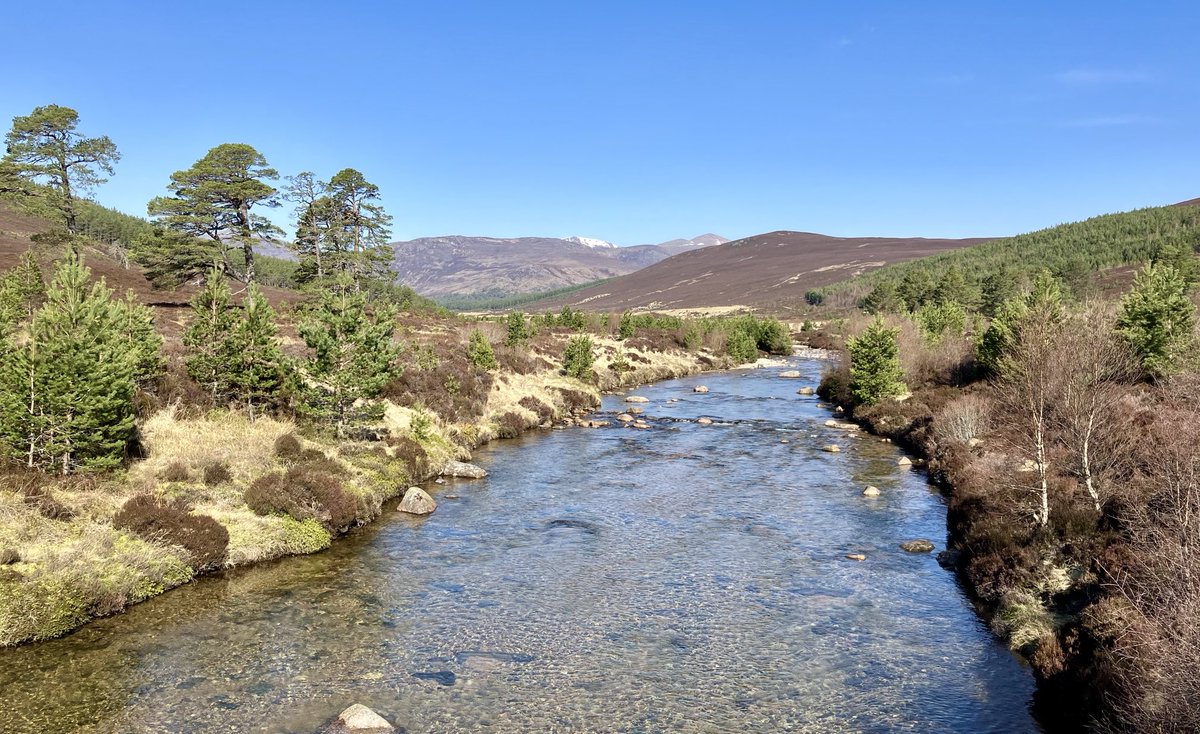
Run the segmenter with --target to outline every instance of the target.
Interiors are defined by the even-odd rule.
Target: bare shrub
[[[992,410],[992,401],[979,393],[969,393],[952,401],[937,414],[935,422],[937,436],[940,441],[953,441],[964,444],[987,433],[989,429]]]
[[[509,411],[496,417],[497,431],[498,438],[515,438],[525,431],[528,426],[525,418],[518,413]]]
[[[190,473],[186,464],[178,461],[174,461],[167,465],[161,472],[159,476],[160,479],[167,482],[187,482],[190,478]]]
[[[525,396],[519,401],[519,405],[534,413],[537,417],[539,424],[545,424],[551,422],[554,417],[554,411],[552,407],[532,396]]]
[[[138,495],[126,501],[119,512],[113,518],[114,527],[136,533],[148,540],[173,544],[184,548],[189,555],[191,563],[197,572],[221,566],[225,559],[230,535],[225,527],[209,516],[189,514],[185,507],[163,502],[150,495]]]

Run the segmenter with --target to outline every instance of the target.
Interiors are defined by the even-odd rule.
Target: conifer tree
[[[593,343],[590,337],[581,334],[571,337],[566,346],[564,353],[564,369],[568,375],[584,381],[590,381],[593,376],[593,368],[594,360]]]
[[[515,347],[525,342],[530,336],[523,313],[514,311],[508,315],[506,323],[506,334],[505,345],[511,347]]]
[[[79,116],[74,109],[53,104],[35,108],[29,115],[14,117],[12,127],[6,136],[6,169],[25,179],[46,183],[49,187],[51,204],[61,213],[68,232],[76,233],[77,199],[93,187],[106,181],[102,174],[111,175],[120,156],[115,145],[107,136],[85,137],[77,131]]]
[[[847,341],[847,348],[850,355],[850,390],[855,403],[861,405],[871,405],[885,398],[903,395],[906,389],[902,381],[903,371],[899,362],[897,340],[898,329],[886,327],[881,319],[877,318],[859,337]]]
[[[328,196],[334,203],[337,219],[339,242],[340,269],[351,276],[357,290],[362,290],[363,281],[381,276],[387,271],[392,252],[387,246],[392,218],[385,211],[380,203],[380,192],[378,186],[367,181],[361,172],[347,167],[334,175],[328,183]]]
[[[46,289],[41,270],[31,252],[27,250],[22,256],[17,266],[5,273],[0,279],[0,333],[6,333],[12,330],[18,323],[31,317],[33,313],[44,301]]]
[[[234,398],[245,405],[252,421],[256,417],[256,409],[273,404],[282,392],[286,376],[285,363],[278,339],[273,310],[256,285],[250,285],[243,302],[242,316],[228,337],[228,379],[230,390]]]
[[[475,366],[484,370],[495,370],[498,366],[493,349],[484,334],[478,329],[473,329],[470,335],[467,350],[468,360]]]
[[[394,373],[393,363],[399,351],[391,341],[395,326],[394,313],[390,308],[378,307],[369,313],[364,294],[354,291],[353,281],[342,277],[334,290],[322,294],[321,303],[300,327],[300,335],[313,353],[303,366],[302,410],[313,418],[331,420],[335,424],[338,436],[342,436],[350,422],[377,416],[381,411],[368,401],[376,397]]]
[[[182,341],[188,352],[185,363],[189,375],[208,391],[215,402],[228,396],[231,389],[229,374],[233,359],[229,338],[233,331],[236,321],[230,306],[230,291],[221,270],[214,268],[209,273],[205,286],[192,300],[192,320],[183,334]]]
[[[1187,296],[1187,284],[1180,272],[1170,265],[1149,263],[1136,275],[1132,289],[1123,299],[1117,329],[1136,353],[1147,373],[1157,377],[1173,373],[1184,367],[1186,358],[1195,358],[1196,345],[1194,336],[1195,306]]]
[[[20,345],[8,344],[0,361],[0,401],[5,409],[0,420],[0,434],[9,453],[23,458],[29,466],[51,467],[65,474],[73,471],[112,468],[121,462],[133,433],[133,404],[135,357],[121,328],[121,308],[111,300],[111,293],[102,282],[90,283],[90,271],[73,253],[59,264],[43,305],[34,313],[27,340]]]
[[[905,310],[905,305],[895,284],[890,280],[885,280],[875,287],[862,301],[861,307],[869,313],[874,314],[900,313]]]
[[[134,381],[139,385],[146,385],[160,374],[166,364],[161,352],[162,339],[155,329],[152,310],[138,302],[131,289],[124,300],[113,303],[115,325],[120,339],[132,364]]]
[[[951,265],[942,275],[934,290],[932,301],[940,305],[953,304],[961,307],[967,311],[978,307],[979,292],[975,285],[969,281],[956,266]]]

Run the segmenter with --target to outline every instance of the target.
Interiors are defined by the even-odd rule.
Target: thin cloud
[[[1136,70],[1079,68],[1060,72],[1053,77],[1060,84],[1079,86],[1095,86],[1121,84],[1145,84],[1153,81],[1153,77],[1147,72]]]
[[[1096,116],[1065,121],[1061,126],[1071,128],[1111,128],[1141,126],[1160,126],[1168,122],[1162,118],[1143,115],[1130,114],[1128,115]]]

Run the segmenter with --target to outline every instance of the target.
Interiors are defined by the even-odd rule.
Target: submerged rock
[[[450,460],[442,470],[442,476],[446,476],[460,478],[468,478],[477,479],[487,477],[487,471],[476,465],[460,461]]]
[[[874,486],[868,486],[863,490],[862,495],[869,497],[875,497],[880,496],[881,492],[879,488]]]
[[[640,415],[644,413],[644,409],[639,407],[632,407],[627,409],[627,412],[632,415]]]
[[[802,376],[800,371],[796,370],[790,370],[779,373],[779,377],[784,378],[788,378],[792,379],[799,378]]]
[[[866,555],[859,553],[852,553],[850,554],[845,554],[847,559],[861,562],[866,560]]]
[[[811,396],[815,394],[814,388],[806,386],[797,390],[797,395],[807,396]]]
[[[709,393],[709,387],[702,385],[694,387],[693,392],[696,393]]]
[[[913,553],[928,553],[933,551],[934,547],[932,543],[926,539],[914,539],[916,540],[907,541],[900,544],[900,548],[906,552]]]
[[[632,395],[625,398],[625,403],[648,403],[649,399],[643,396]]]
[[[410,487],[404,494],[398,509],[398,511],[410,514],[421,515],[426,515],[431,513],[436,509],[437,504],[429,494],[419,487]]]
[[[355,704],[344,710],[339,716],[336,723],[339,731],[350,732],[368,732],[374,734],[382,734],[395,731],[392,725],[384,718],[367,707],[360,704]]]
[[[837,453],[841,451],[840,447],[836,445],[829,445],[822,446],[821,450],[826,452],[833,453]]]
[[[699,417],[696,422],[701,425],[711,425],[713,422],[713,420],[707,417]]]
[[[857,424],[829,419],[823,425],[840,430],[853,431],[858,431],[862,429]]]

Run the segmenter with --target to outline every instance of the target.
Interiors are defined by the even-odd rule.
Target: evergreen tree
[[[980,309],[982,313],[990,318],[996,316],[1004,302],[1019,295],[1018,281],[1011,271],[1006,268],[1001,268],[987,274],[981,284],[981,296]]]
[[[1029,294],[1008,299],[1000,307],[988,328],[980,337],[976,347],[977,360],[988,371],[997,373],[1002,370],[1005,354],[1011,350],[1016,342],[1016,337],[1024,321],[1032,317],[1040,323],[1055,324],[1064,318],[1063,296],[1060,283],[1049,271],[1043,269],[1036,275]]]
[[[379,203],[380,195],[378,186],[367,181],[361,172],[351,168],[346,168],[334,175],[328,183],[328,195],[334,204],[337,220],[339,267],[341,271],[350,275],[357,289],[361,289],[364,281],[382,276],[388,271],[392,253],[388,246],[391,218]]]
[[[0,277],[0,334],[10,332],[17,323],[30,318],[36,309],[44,302],[46,289],[41,270],[31,251],[26,249],[17,265]]]
[[[636,329],[636,322],[632,312],[624,312],[620,319],[618,327],[618,337],[622,340],[628,339],[634,336]]]
[[[932,301],[940,305],[951,304],[959,306],[965,310],[972,310],[978,306],[979,298],[979,290],[966,278],[958,267],[951,265],[942,275],[937,284],[934,291]]]
[[[47,184],[51,192],[51,203],[61,213],[68,232],[74,234],[77,230],[77,199],[90,189],[106,181],[102,174],[112,175],[115,163],[121,159],[117,148],[107,136],[86,138],[77,131],[79,115],[74,109],[57,105],[36,107],[30,115],[14,117],[12,127],[6,136],[7,155],[5,159],[8,170],[26,179]]]
[[[1194,358],[1196,346],[1194,337],[1195,307],[1187,296],[1187,285],[1180,273],[1170,265],[1149,263],[1137,274],[1131,291],[1124,297],[1117,328],[1138,356],[1146,372],[1154,376],[1170,374],[1185,366],[1185,359]]]
[[[314,354],[303,366],[304,389],[302,409],[312,417],[334,421],[339,436],[343,436],[347,425],[353,421],[378,416],[381,412],[378,407],[366,402],[376,397],[394,373],[393,362],[398,352],[391,340],[394,329],[394,313],[390,308],[378,307],[372,312],[368,312],[365,296],[353,290],[353,284],[347,279],[341,279],[335,291],[323,293],[320,305],[300,327],[300,335]]]
[[[153,312],[138,301],[130,289],[124,300],[113,302],[114,318],[117,333],[132,364],[134,381],[139,385],[145,385],[161,374],[165,366],[165,361],[161,352],[162,339],[155,329]]]
[[[900,283],[898,290],[899,296],[909,311],[915,311],[934,297],[935,286],[931,274],[925,269],[914,269],[906,273]]]
[[[1162,241],[1156,249],[1151,261],[1157,264],[1170,266],[1176,269],[1189,288],[1200,282],[1200,261],[1195,248],[1191,242],[1180,239]]]
[[[936,343],[942,339],[948,332],[952,335],[961,336],[966,328],[966,314],[961,305],[953,301],[927,303],[914,314],[914,319],[921,331],[922,335],[927,341]]]
[[[507,329],[505,345],[511,347],[515,347],[524,343],[530,336],[523,313],[514,311],[508,315],[506,323]]]
[[[885,398],[899,396],[905,393],[906,389],[902,381],[903,374],[898,355],[897,337],[898,329],[886,327],[881,319],[877,318],[860,336],[847,341],[847,347],[850,357],[850,392],[857,405],[871,405]]]
[[[209,273],[205,286],[191,301],[192,319],[182,337],[182,341],[188,352],[185,363],[188,374],[209,392],[214,401],[219,401],[228,397],[232,388],[229,373],[234,356],[230,352],[230,336],[233,332],[236,320],[230,306],[231,292],[220,269],[213,268]]]
[[[478,368],[486,370],[495,370],[498,366],[492,346],[482,332],[478,328],[471,331],[467,348],[467,356],[469,361]]]
[[[738,363],[745,363],[755,360],[758,356],[757,342],[754,335],[743,326],[739,326],[728,333],[726,337],[726,353]]]
[[[257,238],[279,232],[268,220],[252,212],[254,206],[278,207],[277,191],[265,181],[279,177],[259,152],[249,145],[226,143],[213,148],[190,168],[173,173],[167,188],[174,196],[154,198],[148,205],[148,213],[168,228],[193,237],[206,238],[217,244],[221,266],[225,274],[245,284],[255,280],[254,249]]]
[[[870,314],[883,314],[900,313],[905,310],[906,306],[894,282],[886,280],[875,287],[863,300],[860,306]]]
[[[0,360],[0,402],[4,409],[0,422],[0,434],[10,454],[24,459],[29,466],[51,467],[65,474],[82,469],[109,469],[123,461],[126,447],[133,435],[133,395],[135,384],[135,358],[121,329],[121,308],[112,301],[110,291],[100,282],[90,283],[90,270],[72,253],[58,265],[44,304],[34,313],[27,340],[19,345],[8,343]]]
[[[222,350],[229,355],[227,380],[233,397],[246,407],[252,421],[256,416],[256,409],[274,404],[283,390],[286,377],[285,361],[278,340],[274,311],[256,285],[250,285],[243,301],[242,316],[227,338],[228,346]]]
[[[563,365],[567,375],[585,381],[590,381],[593,376],[594,353],[592,340],[587,335],[578,335],[570,338],[566,346],[564,353]]]

